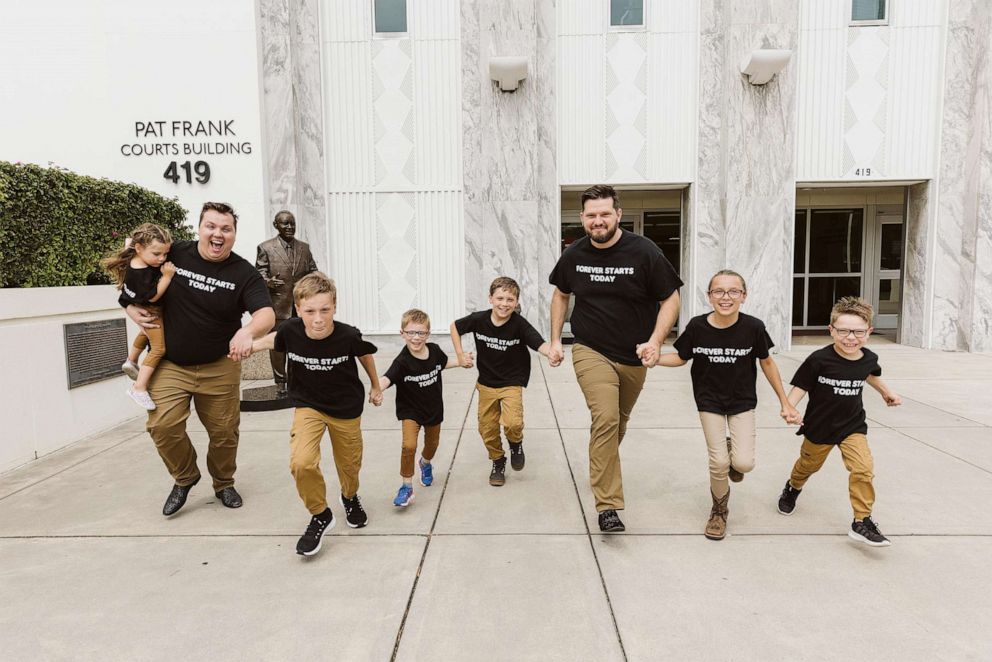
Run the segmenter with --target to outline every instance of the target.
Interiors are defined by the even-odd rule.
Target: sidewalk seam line
[[[588,520],[584,509],[574,473],[564,440],[562,432],[554,405],[554,401],[551,395],[543,361],[539,365],[546,390],[551,401],[551,408],[566,464],[570,475],[588,540],[596,568],[600,578],[602,587],[616,635],[622,659],[627,662],[627,655],[608,589],[589,526]]]
[[[452,473],[453,468],[471,409],[471,404],[475,397],[476,390],[474,388],[467,404],[455,446],[452,455],[430,529],[427,534],[425,543],[410,592],[396,636],[392,653],[390,657],[390,662],[395,662],[412,604],[436,525],[440,511]]]

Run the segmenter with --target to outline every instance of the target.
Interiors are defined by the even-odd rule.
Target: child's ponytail
[[[122,286],[128,265],[136,253],[134,246],[138,244],[149,247],[153,242],[158,241],[164,244],[172,244],[171,233],[166,229],[152,223],[144,223],[134,230],[123,248],[110,253],[100,262],[101,266],[110,277],[119,290]]]

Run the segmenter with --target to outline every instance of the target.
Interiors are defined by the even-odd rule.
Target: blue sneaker
[[[426,487],[431,485],[433,481],[433,472],[431,463],[424,463],[422,458],[418,463],[420,468],[422,485]]]
[[[414,498],[413,490],[412,486],[404,484],[399,489],[394,501],[394,506],[401,507],[407,507]]]

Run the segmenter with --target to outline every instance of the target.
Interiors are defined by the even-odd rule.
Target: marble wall
[[[318,267],[325,271],[329,270],[326,201],[324,174],[324,143],[318,0],[257,0],[263,96],[262,101],[262,123],[265,166],[267,215],[270,221],[279,210],[288,209],[297,217],[297,238],[309,243]],[[270,224],[267,236],[276,235]]]
[[[992,7],[983,0],[950,0],[949,22],[946,31],[943,96],[938,172],[936,180],[911,187],[908,219],[905,297],[901,339],[906,344],[949,350],[988,351],[992,348],[992,179],[992,101],[989,81],[992,76]]]
[[[748,51],[759,48],[797,50],[798,8],[791,0],[702,0],[700,8],[699,123],[696,178],[687,195],[688,253],[687,287],[683,290],[684,316],[703,313],[708,307],[705,293],[710,275],[722,268],[738,270],[748,282],[749,295],[745,310],[763,320],[778,348],[787,350],[791,341],[791,277],[795,195],[795,164],[794,160],[796,75],[794,60],[767,85],[753,86],[739,72],[739,63]]]
[[[503,275],[515,278],[521,286],[521,305],[523,314],[545,334],[549,328],[550,287],[546,280],[558,257],[560,228],[559,191],[555,165],[555,23],[554,3],[543,0],[508,0],[501,2],[466,0],[461,3],[462,93],[462,139],[466,309],[475,310],[487,307],[488,287],[494,277]],[[515,93],[501,92],[488,75],[488,63],[491,56],[528,56],[529,74]]]

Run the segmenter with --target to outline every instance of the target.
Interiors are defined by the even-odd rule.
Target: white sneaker
[[[156,409],[156,406],[154,402],[147,391],[142,392],[134,390],[133,385],[127,389],[126,393],[139,405],[145,409],[150,411]]]
[[[126,360],[121,367],[121,371],[132,380],[135,381],[138,379],[139,373],[139,369],[138,365],[134,362],[130,360]]]

